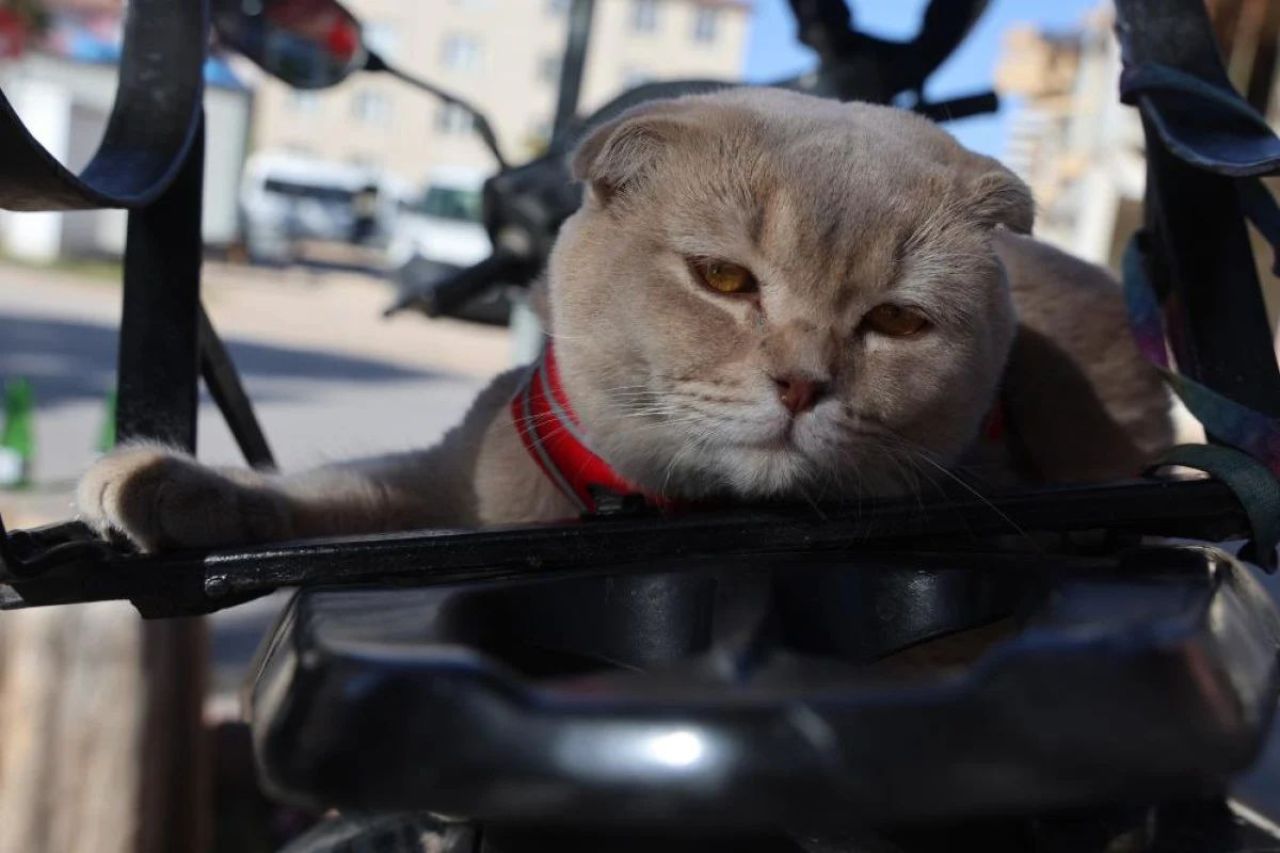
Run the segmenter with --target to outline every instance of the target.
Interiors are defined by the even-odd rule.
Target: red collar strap
[[[581,512],[596,512],[601,491],[620,496],[641,494],[650,506],[666,508],[671,505],[669,501],[646,492],[623,478],[602,458],[590,448],[562,387],[552,344],[548,342],[537,362],[533,364],[511,403],[511,413],[518,434],[526,450],[548,478]]]
[[[666,498],[648,493],[623,478],[601,457],[590,448],[561,384],[553,347],[549,341],[538,360],[533,364],[511,403],[511,414],[518,434],[526,450],[552,483],[582,512],[596,512],[602,491],[618,496],[640,494],[650,506],[669,509],[676,505]],[[1005,410],[1001,400],[997,399],[983,423],[982,436],[987,442],[1002,443],[1006,436]]]

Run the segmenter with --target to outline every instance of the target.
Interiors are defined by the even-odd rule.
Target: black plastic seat
[[[1280,615],[1243,565],[1215,549],[1141,548],[1108,558],[989,555],[880,555],[547,582],[522,582],[423,589],[305,590],[297,596],[263,652],[249,697],[257,758],[269,789],[290,800],[351,810],[439,812],[489,820],[547,823],[642,822],[649,828],[821,826],[1032,813],[1102,804],[1159,802],[1217,792],[1256,755],[1280,689]],[[1006,629],[976,660],[941,667],[884,656],[937,636],[994,623]]]

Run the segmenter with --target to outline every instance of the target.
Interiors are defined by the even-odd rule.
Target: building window
[[[631,28],[634,32],[643,33],[651,33],[656,31],[658,27],[658,0],[632,0]]]
[[[539,61],[538,70],[538,78],[542,81],[554,85],[558,84],[561,72],[562,57],[558,54],[546,55]]]
[[[356,93],[351,104],[351,112],[353,117],[362,123],[385,126],[390,123],[392,112],[390,100],[386,95],[380,92],[369,90],[364,90]]]
[[[483,58],[482,48],[478,39],[470,35],[452,34],[444,39],[442,50],[442,64],[447,68],[459,71],[476,71],[480,69]]]
[[[656,75],[650,71],[640,68],[629,66],[622,69],[622,87],[624,90],[631,89],[652,82],[657,79]]]
[[[435,116],[435,128],[441,135],[459,135],[471,132],[473,125],[473,118],[467,111],[455,104],[443,104],[437,110]]]
[[[715,42],[719,20],[719,13],[717,9],[700,5],[695,12],[693,35],[694,41],[708,43]]]
[[[315,91],[290,90],[289,99],[289,106],[292,111],[303,114],[313,114],[319,111],[320,97]]]

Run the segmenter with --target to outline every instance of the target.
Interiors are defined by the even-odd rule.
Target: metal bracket
[[[5,96],[0,92],[0,208],[17,211],[76,210],[117,207],[138,208],[153,202],[175,180],[196,138],[202,108],[204,48],[208,41],[208,14],[204,0],[131,0],[126,22],[117,96],[100,149],[79,177],[70,172],[30,134]]]
[[[200,371],[206,385],[246,460],[253,467],[260,470],[275,469],[275,461],[269,445],[255,414],[252,403],[241,382],[236,368],[202,305],[198,308]]]

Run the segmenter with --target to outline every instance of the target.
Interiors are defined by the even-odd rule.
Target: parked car
[[[488,257],[492,249],[489,238],[482,222],[482,187],[486,175],[481,171],[459,166],[435,168],[429,172],[421,193],[402,203],[393,226],[387,254],[390,269],[399,269],[416,257],[449,270],[470,266]]]
[[[298,260],[301,246],[306,241],[337,243],[367,243],[379,232],[385,230],[383,207],[377,203],[381,182],[376,172],[365,168],[287,153],[263,152],[252,156],[246,164],[241,186],[240,205],[243,235],[250,260],[259,263],[285,264]]]

